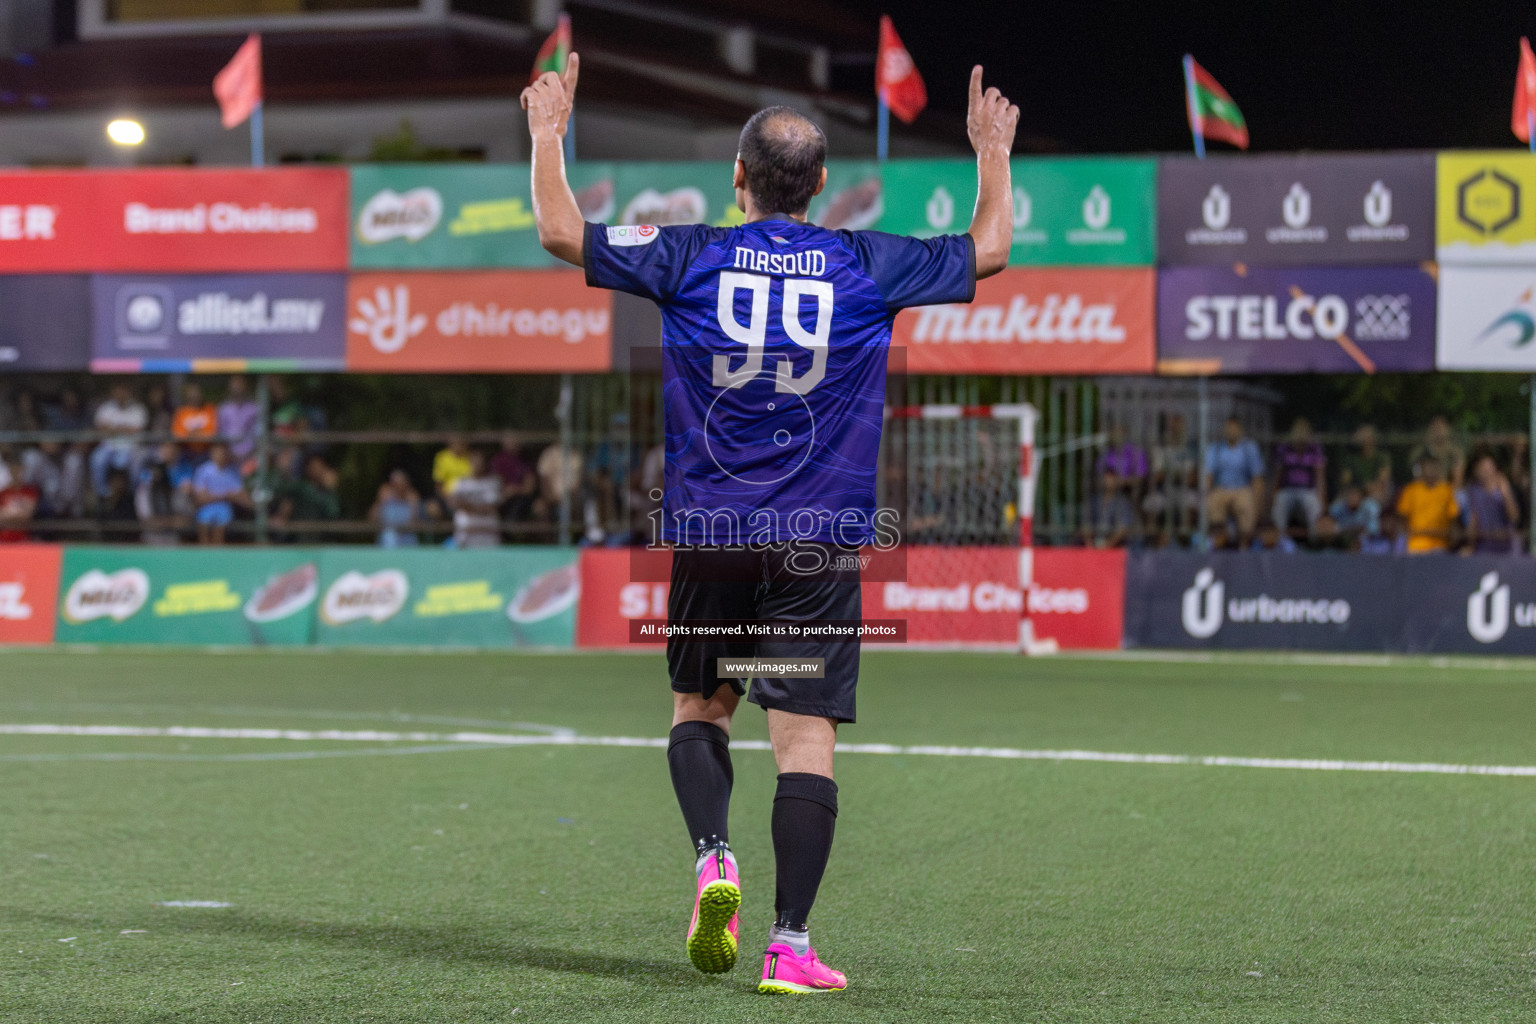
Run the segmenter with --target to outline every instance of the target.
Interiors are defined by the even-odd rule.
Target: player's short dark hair
[[[788,106],[772,106],[759,111],[748,120],[740,136],[738,157],[744,165],[747,190],[761,211],[794,214],[805,213],[817,189],[826,156],[826,139],[820,128],[806,116]]]

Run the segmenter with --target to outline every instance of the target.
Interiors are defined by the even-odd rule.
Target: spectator
[[[1465,452],[1455,441],[1448,421],[1444,415],[1435,415],[1427,426],[1424,441],[1412,452],[1411,461],[1414,466],[1420,467],[1425,456],[1431,456],[1441,464],[1443,474],[1454,490],[1460,490],[1464,482],[1465,470]]]
[[[242,477],[232,463],[228,445],[216,443],[211,447],[209,459],[198,467],[193,478],[193,493],[198,509],[196,515],[199,531],[199,542],[205,544],[223,544],[225,539],[226,528],[233,518],[235,505],[251,508]]]
[[[180,447],[171,441],[159,445],[156,457],[141,468],[134,496],[135,511],[143,531],[142,538],[146,544],[173,545],[179,543],[181,530],[189,520],[194,510],[192,487],[193,467],[183,456]]]
[[[498,546],[501,541],[501,525],[498,513],[502,488],[501,478],[491,471],[483,452],[473,450],[470,454],[471,472],[457,481],[450,499],[450,505],[454,511],[454,526],[453,543],[456,548],[476,548]]]
[[[311,521],[335,520],[341,518],[338,490],[339,478],[336,470],[320,455],[312,454],[305,460],[303,477],[298,492],[295,518]]]
[[[1387,452],[1379,450],[1379,437],[1374,426],[1367,424],[1359,427],[1352,436],[1356,448],[1342,458],[1338,483],[1341,489],[1356,484],[1362,491],[1364,496],[1375,500],[1379,507],[1384,507],[1391,496],[1393,487],[1391,459]]]
[[[79,393],[72,388],[65,388],[60,393],[56,401],[45,405],[42,411],[42,428],[51,431],[77,431],[86,429],[87,422]],[[131,399],[131,391],[124,385],[119,385],[127,396]]]
[[[1327,518],[1331,521],[1332,535],[1349,548],[1371,551],[1378,547],[1382,539],[1381,528],[1381,507],[1374,498],[1366,494],[1359,483],[1350,482],[1344,485],[1339,495],[1329,508]]]
[[[425,519],[426,510],[421,498],[403,469],[395,469],[380,487],[374,504],[369,513],[369,519],[380,526],[377,544],[383,548],[417,547],[420,543],[419,535],[410,528]]]
[[[1154,448],[1151,457],[1151,483],[1149,492],[1141,505],[1150,529],[1171,531],[1175,535],[1187,534],[1193,531],[1198,515],[1199,498],[1198,469],[1198,449],[1188,434],[1184,416],[1174,413],[1168,417],[1164,442]]]
[[[1509,554],[1519,551],[1517,525],[1519,510],[1509,481],[1499,469],[1491,452],[1482,450],[1474,452],[1471,458],[1471,478],[1464,490],[1468,552],[1494,554]]]
[[[30,530],[38,505],[38,489],[23,479],[20,465],[14,463],[8,455],[0,454],[0,474],[7,482],[0,485],[0,543],[22,542],[30,539]]]
[[[1406,550],[1411,555],[1446,551],[1449,547],[1451,529],[1459,513],[1454,487],[1445,479],[1444,465],[1439,458],[1431,454],[1422,454],[1418,461],[1418,477],[1403,489],[1398,499],[1397,510],[1405,521],[1407,536]]]
[[[1145,450],[1140,446],[1127,440],[1124,426],[1114,422],[1109,428],[1108,445],[1098,458],[1096,465],[1096,474],[1102,483],[1104,474],[1113,472],[1134,504],[1139,501],[1145,489],[1148,476],[1148,460]]]
[[[38,412],[36,397],[30,390],[22,389],[15,392],[11,405],[0,429],[19,431],[36,431],[42,429],[42,420]]]
[[[79,445],[65,446],[57,441],[46,441],[24,452],[22,458],[23,479],[37,488],[39,496],[38,518],[58,519],[77,518],[84,515],[86,466]]]
[[[500,448],[491,459],[491,468],[502,481],[502,515],[515,522],[527,518],[537,491],[538,483],[534,472],[522,455],[515,432],[506,432],[501,437]]]
[[[1298,550],[1295,541],[1275,525],[1271,524],[1261,528],[1251,546],[1252,550],[1258,552],[1271,552],[1285,554],[1292,554]]]
[[[1318,522],[1325,504],[1325,456],[1321,445],[1314,439],[1309,421],[1304,418],[1296,418],[1287,440],[1277,445],[1275,450],[1276,474],[1275,495],[1271,511],[1272,522],[1283,532],[1288,532],[1297,509],[1301,511],[1308,539],[1315,540]]]
[[[472,475],[473,469],[472,456],[467,439],[461,435],[456,435],[450,438],[447,447],[437,453],[433,463],[433,480],[439,497],[449,500],[458,482]]]
[[[236,375],[230,379],[227,394],[217,411],[218,433],[229,443],[231,452],[237,461],[243,462],[254,453],[256,430],[260,416],[259,406],[250,396],[248,378]]]
[[[133,484],[125,470],[113,469],[108,473],[106,494],[98,505],[97,517],[104,525],[104,531],[110,540],[129,540],[137,530],[126,529],[126,525],[136,523],[138,518]]]
[[[250,491],[267,503],[271,539],[275,542],[289,542],[295,538],[285,528],[296,515],[303,482],[299,448],[289,445],[277,449],[267,471],[252,478]]]
[[[1517,435],[1512,446],[1508,478],[1520,512],[1516,522],[1516,530],[1523,534],[1530,531],[1530,505],[1532,493],[1531,462],[1529,440],[1525,435]]]
[[[182,403],[176,408],[172,421],[171,433],[178,440],[186,443],[186,450],[195,455],[202,455],[207,449],[207,443],[192,443],[205,440],[218,436],[218,415],[216,407],[205,399],[201,385],[195,382],[187,382],[182,389]]]
[[[156,378],[147,389],[145,403],[148,416],[148,430],[153,433],[162,435],[172,433],[173,411],[170,405],[166,385]]]
[[[582,479],[583,457],[576,449],[564,449],[557,443],[548,446],[542,451],[537,462],[540,490],[534,506],[536,516],[546,522],[555,522],[561,503],[566,501],[575,513],[576,493]]]
[[[110,397],[98,407],[94,419],[95,428],[109,436],[100,442],[90,456],[90,470],[93,487],[96,495],[105,496],[107,487],[107,474],[110,469],[134,470],[139,452],[133,436],[144,432],[149,422],[146,407],[135,399],[131,387],[120,382],[111,388]],[[67,390],[63,395],[73,394]]]
[[[1111,469],[1099,473],[1099,487],[1089,500],[1084,512],[1083,539],[1086,545],[1101,548],[1124,547],[1132,538],[1137,525],[1134,506],[1122,480]]]
[[[1229,417],[1224,424],[1222,439],[1207,450],[1206,466],[1207,510],[1212,529],[1225,531],[1228,516],[1236,520],[1237,547],[1242,550],[1250,546],[1257,523],[1259,493],[1265,472],[1262,458],[1256,442],[1243,436],[1242,425],[1236,417]]]
[[[287,380],[276,376],[268,378],[272,433],[279,438],[293,439],[301,437],[309,432],[324,429],[326,422],[325,414],[317,407],[306,404],[290,392]]]

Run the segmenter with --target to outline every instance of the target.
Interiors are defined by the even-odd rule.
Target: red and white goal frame
[[[1030,595],[1034,585],[1033,561],[1033,514],[1035,507],[1038,462],[1035,456],[1035,433],[1039,415],[1037,408],[1024,402],[986,405],[930,404],[888,407],[887,414],[894,419],[954,420],[971,418],[1012,421],[1016,426],[1019,455],[1019,476],[1016,503],[1019,548],[1017,562],[1021,601],[1017,648],[1022,654],[1053,654],[1059,649],[1056,640],[1036,637],[1030,615]]]

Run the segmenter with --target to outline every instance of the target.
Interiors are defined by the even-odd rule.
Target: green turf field
[[[492,745],[443,738],[452,733],[665,737],[669,706],[660,656],[113,653],[0,653],[0,723],[414,732],[430,736],[360,740],[0,734],[0,1020],[8,1022],[954,1021],[1125,1022],[1473,1022],[1536,1021],[1536,779],[851,753],[838,762],[843,817],[811,934],[825,960],[850,974],[849,991],[793,1001],[753,993],[773,897],[768,815],[774,772],[768,752],[739,750],[732,837],[744,870],[743,962],[724,978],[695,974],[683,954],[693,861],[657,748]],[[859,725],[845,730],[848,742],[1497,765],[1536,765],[1536,666],[1235,662],[1200,663],[882,653],[866,656]],[[763,739],[763,714],[745,706],[736,737]],[[229,907],[163,907],[164,901],[216,901]]]

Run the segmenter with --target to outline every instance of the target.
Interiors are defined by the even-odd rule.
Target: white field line
[[[73,725],[30,723],[26,724],[0,724],[0,735],[251,740],[435,744],[450,750],[458,745],[482,747],[569,746],[665,748],[670,740],[664,737],[587,736],[575,735],[515,735],[479,732],[430,733],[369,730],[321,730],[172,726]],[[1456,764],[1452,763],[1285,758],[1268,758],[983,747],[841,743],[836,748],[839,753],[1069,762],[1226,767],[1314,771],[1536,777],[1536,766]],[[737,750],[770,751],[769,742],[761,740],[735,740],[731,745]]]

